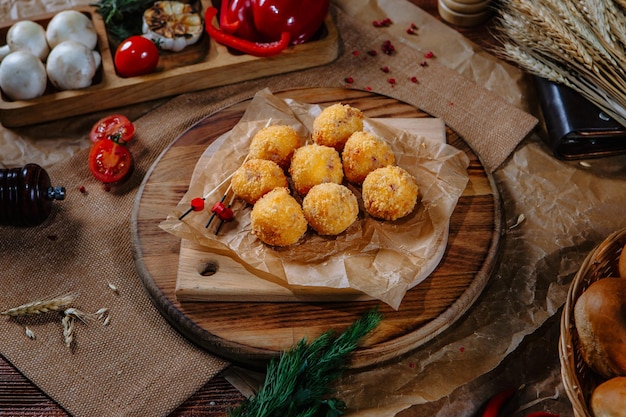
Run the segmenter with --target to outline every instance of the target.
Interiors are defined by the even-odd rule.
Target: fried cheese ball
[[[389,143],[370,132],[360,131],[352,134],[346,143],[342,155],[344,174],[347,180],[356,184],[361,184],[369,173],[378,168],[395,164],[395,155]]]
[[[231,181],[231,186],[233,191],[236,196],[244,200],[250,204],[253,204],[266,193],[277,187],[288,187],[288,182],[285,173],[275,162],[269,160],[259,159],[249,159],[238,168],[233,175]]]
[[[348,188],[343,185],[332,183],[325,183],[314,186],[304,198],[302,205],[304,215],[310,226],[320,235],[338,235],[347,229],[357,218],[359,210],[358,202],[356,196]]]
[[[412,212],[416,204],[418,193],[418,186],[413,176],[405,170],[397,166],[386,166],[375,170],[368,174],[363,183],[362,188],[362,194],[365,210],[372,216],[380,219],[393,221],[408,215]]]
[[[288,188],[280,187],[269,192],[259,199],[253,207],[251,213],[251,224],[252,230],[256,237],[266,244],[273,246],[287,246],[296,243],[304,234],[308,228],[308,224],[304,215],[301,207],[294,197],[290,195]]]
[[[286,125],[271,125],[263,128],[255,134],[251,140],[248,159],[263,159],[270,160],[278,164],[281,168],[286,169],[288,168],[291,158],[295,149],[301,146],[302,140],[294,128]]]
[[[330,182],[340,184],[343,179],[343,169],[341,159],[338,152],[334,148],[315,144],[311,144],[296,149],[292,158],[289,170],[295,190],[302,196],[306,195],[313,186],[323,183]]]
[[[351,135],[355,132],[363,130],[363,122],[364,114],[358,109],[346,104],[337,103],[324,109],[314,120],[312,138],[314,142],[320,145],[329,146],[335,148],[338,152],[342,151],[345,143]]]

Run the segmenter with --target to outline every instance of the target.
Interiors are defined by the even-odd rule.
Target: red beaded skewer
[[[203,198],[198,197],[191,200],[191,207],[177,219],[181,220],[193,211],[202,211],[204,208],[204,203],[205,199]]]

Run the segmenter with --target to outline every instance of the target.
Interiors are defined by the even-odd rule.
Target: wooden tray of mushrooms
[[[48,55],[42,60],[46,61],[41,68],[32,58],[9,59],[10,65],[6,65],[9,49],[8,34],[17,21],[5,22],[0,29],[0,81],[5,70],[5,79],[17,80],[16,71],[30,77],[40,77],[40,93],[31,98],[22,98],[23,90],[15,83],[0,89],[0,122],[6,127],[16,127],[30,125],[113,108],[263,77],[323,65],[334,60],[338,53],[338,34],[330,16],[326,20],[320,34],[316,39],[303,44],[291,46],[276,56],[265,58],[233,53],[207,36],[204,31],[198,42],[178,52],[160,51],[159,62],[155,71],[149,74],[125,78],[117,75],[114,64],[114,55],[117,46],[108,37],[104,21],[94,7],[85,6],[70,9],[87,18],[92,27],[92,33],[85,32],[81,37],[93,40],[93,50],[79,54],[73,51],[62,59]],[[62,11],[28,19],[40,26],[46,32],[60,31],[65,26],[75,24],[81,26],[81,17],[72,22],[55,17],[60,14],[71,14]],[[76,85],[67,72],[59,69],[63,64],[63,59],[78,60],[87,66],[94,65],[85,72],[90,74],[88,83]],[[31,25],[24,30],[12,30],[18,33],[27,32],[26,39],[9,39],[13,42],[33,42],[38,30]],[[51,59],[59,59],[56,73],[52,64],[46,62]],[[210,6],[210,0],[202,0],[201,8]],[[16,68],[12,74],[6,70],[12,67]],[[52,74],[45,67],[52,67]]]

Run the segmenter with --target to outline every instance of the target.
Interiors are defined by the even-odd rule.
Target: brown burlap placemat
[[[73,348],[69,350],[64,344],[59,314],[43,315],[32,318],[0,318],[0,352],[14,365],[69,412],[77,416],[146,416],[167,414],[227,364],[196,348],[171,328],[152,306],[135,271],[130,244],[130,216],[136,192],[143,176],[165,147],[197,121],[266,87],[276,91],[297,87],[340,86],[369,90],[402,100],[446,121],[448,125],[462,135],[481,157],[488,170],[496,170],[535,125],[536,120],[456,73],[437,63],[437,59],[397,43],[394,55],[383,54],[379,49],[386,40],[396,41],[385,32],[364,26],[336,9],[332,9],[341,39],[340,57],[332,64],[300,72],[267,78],[177,97],[136,121],[137,133],[131,147],[136,163],[136,170],[130,182],[121,187],[107,191],[91,177],[86,166],[86,150],[48,169],[54,183],[68,187],[67,200],[56,204],[54,214],[40,227],[20,229],[0,226],[0,244],[3,291],[0,295],[0,310],[19,304],[71,291],[80,293],[74,306],[89,313],[108,307],[111,321],[106,327],[100,320],[76,324]],[[34,341],[25,335],[25,325],[35,333]],[[389,66],[391,73],[380,71],[381,66]]]

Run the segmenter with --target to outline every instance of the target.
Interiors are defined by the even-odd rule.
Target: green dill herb
[[[244,400],[239,407],[229,412],[229,417],[337,417],[343,414],[345,403],[337,398],[329,398],[332,393],[331,383],[338,379],[346,368],[350,353],[357,347],[359,341],[376,327],[382,319],[382,315],[376,310],[370,310],[357,320],[336,338],[332,331],[322,334],[309,344],[304,338],[288,350],[282,353],[277,360],[272,360],[267,367],[266,378],[262,387],[255,397]]]
[[[142,19],[144,11],[153,5],[156,0],[98,0],[96,3],[90,4],[96,8],[96,12],[101,15],[108,33],[115,41],[120,42],[133,35],[140,35],[142,32]]]

